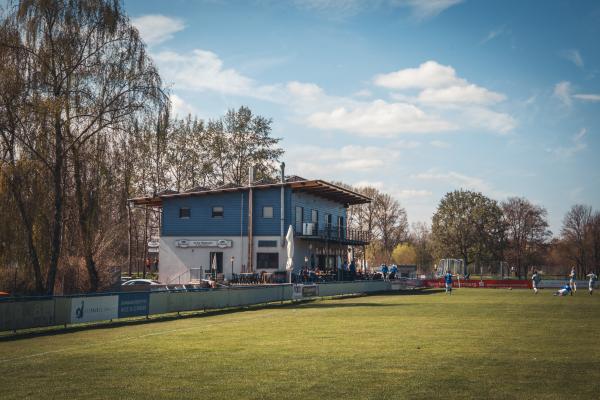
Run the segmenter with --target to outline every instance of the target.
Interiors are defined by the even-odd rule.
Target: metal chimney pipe
[[[283,161],[280,166],[281,170],[281,174],[280,205],[280,243],[281,247],[284,247],[284,239],[285,235],[284,228],[285,206],[285,164]]]
[[[248,267],[248,271],[253,273],[253,248],[254,250],[253,241],[253,191],[252,187],[254,182],[254,167],[250,165],[249,170],[249,179],[248,184],[249,188],[248,207]]]

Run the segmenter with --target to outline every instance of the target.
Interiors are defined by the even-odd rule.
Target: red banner
[[[453,280],[453,288],[463,287],[480,288],[517,288],[526,289],[531,288],[531,282],[528,280],[493,280],[486,279],[482,280],[459,280]],[[423,281],[424,286],[426,287],[445,288],[445,282],[443,278],[439,279],[431,279]]]

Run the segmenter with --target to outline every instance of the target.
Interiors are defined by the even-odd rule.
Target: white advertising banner
[[[76,297],[71,299],[71,306],[70,323],[78,323],[98,321],[116,319],[118,316],[118,296],[114,295],[110,296],[84,297]]]

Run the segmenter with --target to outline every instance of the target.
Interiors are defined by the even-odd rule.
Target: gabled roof
[[[294,191],[307,193],[346,205],[352,205],[370,203],[371,199],[368,197],[353,191],[327,182],[322,180],[308,180],[295,176],[286,179],[286,183],[263,184],[259,183],[252,186],[253,189],[257,190],[284,186],[289,187]],[[134,205],[142,205],[154,207],[162,207],[163,200],[171,198],[181,198],[208,195],[230,192],[248,191],[248,186],[225,185],[215,189],[199,188],[204,190],[158,194],[157,196],[132,198],[128,200]]]

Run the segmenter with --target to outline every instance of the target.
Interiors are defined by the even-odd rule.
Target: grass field
[[[528,290],[461,289],[450,296],[431,290],[415,295],[379,295],[310,302],[297,305],[277,306],[158,322],[84,330],[0,342],[0,399],[46,399],[65,398],[98,399],[209,398],[290,399],[495,398],[552,399],[567,398],[600,399],[600,296],[589,296],[582,289],[573,297],[555,298],[548,289],[535,296]]]

